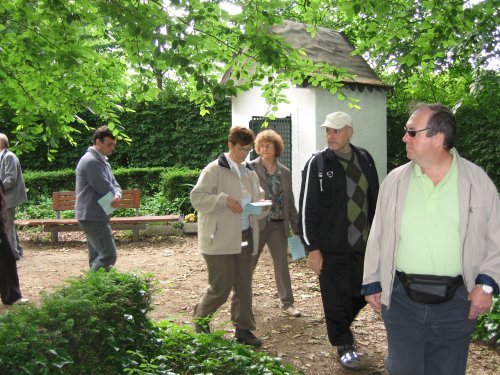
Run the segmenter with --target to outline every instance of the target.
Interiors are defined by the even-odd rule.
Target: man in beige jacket
[[[416,108],[407,122],[403,139],[410,162],[392,171],[386,178],[381,187],[374,220],[367,245],[362,292],[373,309],[381,314],[386,328],[388,341],[388,356],[385,365],[391,375],[454,375],[465,374],[470,339],[478,315],[487,312],[492,302],[492,294],[499,294],[500,270],[500,203],[496,187],[483,170],[460,156],[454,147],[456,132],[456,121],[452,111],[440,104],[421,104]]]

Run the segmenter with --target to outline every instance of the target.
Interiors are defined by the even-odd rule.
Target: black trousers
[[[11,305],[22,297],[20,289],[15,256],[11,246],[6,237],[5,233],[0,233],[0,294],[2,303],[6,305]]]
[[[322,252],[323,258],[323,266],[319,281],[327,328],[328,337],[330,342],[333,346],[353,344],[354,340],[350,327],[359,312],[366,304],[365,298],[360,294],[361,290],[363,272],[364,254],[346,251],[337,253],[326,253]]]

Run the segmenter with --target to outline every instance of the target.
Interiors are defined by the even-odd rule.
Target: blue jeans
[[[385,363],[386,368],[391,375],[456,375],[465,374],[470,340],[476,321],[467,319],[470,307],[467,289],[463,285],[457,290],[452,300],[439,304],[422,304],[414,302],[408,297],[402,284],[396,275],[394,282],[390,308],[382,306],[382,317],[387,331],[388,347],[388,357]]]
[[[96,271],[101,268],[105,268],[107,270],[116,263],[117,255],[115,242],[112,234],[112,230],[109,222],[78,221],[80,226],[86,235],[89,259],[90,271]]]

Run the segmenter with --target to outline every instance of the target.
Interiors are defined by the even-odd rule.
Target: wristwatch
[[[489,294],[493,294],[494,289],[493,288],[492,286],[484,284],[477,284],[485,293]]]

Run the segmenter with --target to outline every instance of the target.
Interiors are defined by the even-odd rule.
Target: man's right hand
[[[366,302],[370,305],[375,312],[380,313],[381,311],[381,292],[376,293],[371,295],[366,295],[365,298]]]
[[[309,252],[308,256],[308,260],[309,268],[313,271],[318,275],[320,275],[322,270],[323,262],[322,254],[321,254],[320,250],[314,250]]]
[[[121,200],[121,197],[120,196],[116,196],[111,203],[111,207],[116,208],[118,208],[120,204]]]

